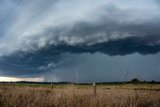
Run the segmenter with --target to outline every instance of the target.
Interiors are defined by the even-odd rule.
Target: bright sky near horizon
[[[24,78],[10,77],[0,77],[0,82],[11,82],[24,81],[33,81],[40,82],[44,81],[44,79],[39,77],[40,78]]]

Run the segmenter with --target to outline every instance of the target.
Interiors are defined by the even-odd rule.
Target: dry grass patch
[[[59,88],[41,87],[30,87],[8,86],[2,85],[4,86],[0,86],[0,106],[5,107],[160,107],[160,91],[154,90],[159,88],[159,86],[155,88],[155,86],[153,87],[148,88],[150,90],[141,90],[142,87],[147,89],[147,87],[149,86],[139,86],[127,85],[121,86],[111,85],[107,86],[107,85],[97,87],[97,95],[95,96],[93,95],[93,91],[92,86],[87,86],[87,88],[74,85],[67,86],[63,88]]]

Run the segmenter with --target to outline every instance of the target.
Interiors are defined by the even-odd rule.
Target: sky
[[[160,81],[160,29],[160,4],[159,0],[133,0],[135,1],[127,0],[0,0],[0,81],[18,81],[22,80],[31,81],[38,81],[57,82],[61,81],[78,82],[103,82],[122,81],[126,81],[137,78],[144,81],[149,81],[153,80]]]

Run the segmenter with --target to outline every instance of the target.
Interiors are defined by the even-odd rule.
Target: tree
[[[135,78],[130,81],[133,83],[139,83],[140,82],[139,79]]]

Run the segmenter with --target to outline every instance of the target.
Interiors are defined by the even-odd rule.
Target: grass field
[[[52,85],[36,84],[0,84],[0,106],[3,107],[160,107],[160,85],[158,84],[132,84],[110,85],[96,85],[96,94],[94,94],[93,86],[91,85],[56,85],[50,86]]]

